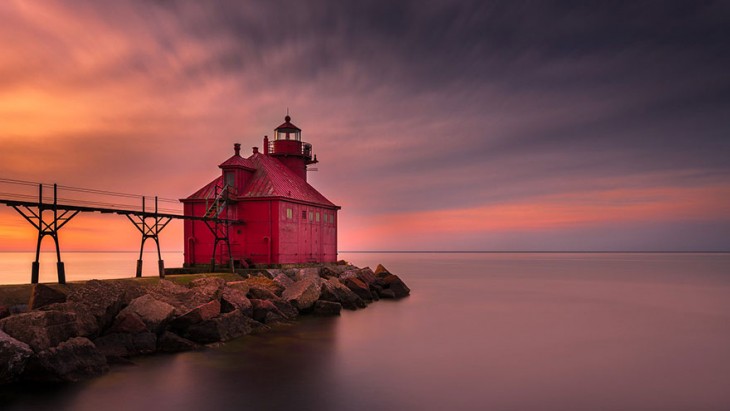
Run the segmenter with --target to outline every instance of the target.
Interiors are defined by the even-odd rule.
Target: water
[[[311,410],[730,410],[730,254],[345,254],[340,256],[362,266],[381,262],[405,279],[413,291],[412,296],[396,302],[382,301],[356,312],[344,312],[340,318],[307,318],[267,334],[246,337],[208,351],[142,358],[136,366],[118,367],[101,378],[79,384],[57,387],[17,387],[0,394],[4,410],[126,410],[130,409],[179,410],[299,409]]]

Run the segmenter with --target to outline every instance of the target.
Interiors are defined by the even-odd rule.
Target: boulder
[[[184,330],[192,325],[215,318],[221,313],[221,303],[215,299],[210,302],[203,304],[172,320],[169,325],[170,329],[175,330]]]
[[[280,285],[285,289],[295,282],[284,273],[279,273],[273,278],[273,282],[274,281]]]
[[[166,331],[158,338],[157,346],[159,351],[170,353],[195,350],[202,348],[201,346],[172,332]]]
[[[266,300],[252,299],[251,301],[253,308],[253,319],[261,323],[268,323],[285,321],[286,317],[277,307],[272,301]]]
[[[75,314],[76,327],[78,332],[78,336],[86,337],[92,339],[99,335],[101,331],[97,318],[91,313],[87,305],[73,301],[67,301],[63,303],[56,303],[45,306],[40,309],[43,311],[58,311]]]
[[[322,281],[318,274],[316,277],[310,276],[302,279],[296,282],[286,289],[282,294],[282,298],[288,301],[301,312],[309,310],[313,306],[314,302],[318,300],[320,296],[320,290]]]
[[[384,276],[379,278],[379,282],[383,287],[385,289],[391,290],[396,298],[401,298],[410,295],[410,290],[402,280],[398,276],[391,274]]]
[[[339,272],[327,266],[323,266],[319,271],[319,276],[326,279],[334,277],[336,278],[339,277]]]
[[[266,277],[261,276],[257,276],[242,280],[251,288],[262,288],[266,289],[276,296],[281,296],[284,289],[284,287],[278,283],[273,280]]]
[[[239,309],[223,314],[219,317],[190,326],[184,333],[184,337],[196,342],[204,344],[230,340],[237,337],[251,333],[253,328],[252,319],[245,316]]]
[[[160,280],[158,284],[148,289],[148,293],[156,299],[171,305],[175,308],[175,315],[181,315],[199,305],[211,301],[204,294],[204,292],[196,292],[189,288],[167,280]]]
[[[12,337],[29,345],[33,351],[38,352],[49,349],[70,338],[78,336],[77,319],[74,313],[50,310],[52,311],[33,311],[21,314],[13,315],[4,319],[0,320],[0,329]]]
[[[4,305],[0,305],[0,319],[2,319],[11,315],[9,306]]]
[[[240,290],[244,292],[244,294],[247,294],[249,290],[249,286],[247,282],[244,280],[240,281],[235,281],[226,283],[226,286],[229,288]]]
[[[51,381],[73,382],[101,375],[109,369],[105,357],[89,339],[82,337],[76,337],[61,343],[57,346],[40,352],[31,362],[24,377],[32,380]]]
[[[249,317],[253,317],[253,310],[252,305],[245,291],[235,288],[226,287],[223,292],[221,298],[221,312],[226,313],[239,309],[245,315]]]
[[[255,285],[251,285],[251,286],[247,295],[248,298],[253,299],[271,300],[279,298],[276,294],[272,293],[269,289]]]
[[[380,297],[384,299],[395,299],[396,297],[394,291],[389,289],[384,289],[379,292]]]
[[[366,307],[366,303],[351,290],[340,282],[337,278],[331,278],[323,282],[321,289],[321,294],[320,299],[325,301],[336,302],[340,303],[343,308],[353,310]]]
[[[359,279],[369,286],[375,283],[377,279],[377,278],[374,273],[369,267],[366,267],[359,270],[358,269],[357,275]]]
[[[318,267],[306,267],[308,268],[303,268],[299,269],[296,275],[296,281],[300,281],[307,278],[320,278],[320,268]]]
[[[136,313],[129,311],[123,311],[115,319],[113,324],[107,331],[108,334],[115,333],[120,333],[135,334],[145,332],[147,331],[147,326]]]
[[[326,301],[319,300],[314,303],[313,309],[313,314],[320,316],[331,316],[340,315],[342,307],[341,303]]]
[[[374,272],[374,275],[377,277],[375,278],[379,278],[392,274],[381,264],[379,264]]]
[[[219,300],[225,285],[226,284],[224,279],[219,277],[205,277],[193,280],[190,284],[192,290],[208,302],[212,300]]]
[[[0,384],[16,381],[20,375],[24,372],[27,361],[33,354],[31,348],[25,343],[15,339],[0,330]]]
[[[44,284],[34,284],[31,290],[31,294],[29,302],[29,309],[32,310],[56,303],[64,303],[67,299],[67,295],[63,292],[50,287]]]
[[[281,269],[267,269],[260,273],[262,274],[262,275],[270,279],[274,279],[279,275],[284,273]]]
[[[348,278],[341,282],[351,290],[359,297],[366,302],[370,302],[374,299],[369,289],[368,285],[363,282],[359,278],[355,277],[356,278]]]
[[[161,330],[166,323],[174,314],[175,308],[169,304],[158,300],[148,294],[146,294],[131,301],[129,305],[122,310],[119,314],[128,312],[135,313],[145,324],[148,330],[155,333]]]
[[[118,358],[125,358],[137,355],[148,354],[155,352],[157,344],[157,338],[155,334],[149,331],[145,331],[137,334],[117,333],[107,334],[94,340],[99,352],[112,361]]]
[[[277,299],[270,300],[284,317],[289,320],[294,319],[299,315],[299,311],[292,304],[285,300],[280,298],[275,298]]]
[[[96,318],[99,329],[103,330],[110,326],[112,322],[121,309],[133,299],[145,294],[142,288],[137,282],[131,281],[108,281],[90,280],[83,284],[73,287],[69,292],[67,300],[81,304],[85,307],[85,311]]]

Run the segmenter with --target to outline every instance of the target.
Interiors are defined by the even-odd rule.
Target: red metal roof
[[[255,153],[246,159],[238,157],[251,167],[245,166],[255,170],[253,176],[246,184],[242,192],[236,198],[241,200],[257,198],[280,197],[330,207],[337,207],[300,177],[275,158],[261,153]],[[220,176],[187,198],[188,200],[214,198],[217,187],[219,193],[223,185],[223,177]],[[230,161],[239,161],[232,158],[221,164],[223,165]]]
[[[239,155],[233,155],[233,156],[218,166],[221,167],[242,167],[251,169],[255,169],[255,166],[249,159],[243,158]]]
[[[239,195],[239,198],[274,197],[285,197],[290,199],[332,207],[336,206],[310,185],[275,158],[259,153],[255,153],[249,158],[256,166],[256,171],[253,177],[244,188],[244,192]]]

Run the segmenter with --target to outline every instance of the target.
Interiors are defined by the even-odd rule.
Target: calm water
[[[252,409],[351,410],[729,410],[730,405],[730,254],[347,254],[340,255],[358,265],[375,266],[379,261],[404,278],[414,291],[412,297],[396,302],[380,302],[358,312],[346,312],[339,318],[305,318],[297,324],[258,336],[251,336],[202,352],[144,358],[137,365],[115,368],[110,374],[90,382],[51,389],[36,387],[0,394],[4,410],[229,410]]]

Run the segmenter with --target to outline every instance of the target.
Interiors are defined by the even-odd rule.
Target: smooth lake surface
[[[360,311],[346,312],[339,318],[307,318],[265,334],[246,337],[207,351],[141,358],[132,366],[118,366],[101,378],[78,384],[55,387],[15,387],[0,392],[0,409],[5,410],[275,410],[730,410],[730,254],[590,254],[586,253],[404,254],[367,254],[341,253],[341,257],[361,266],[383,264],[404,279],[413,291],[411,296],[400,301],[379,301]]]

